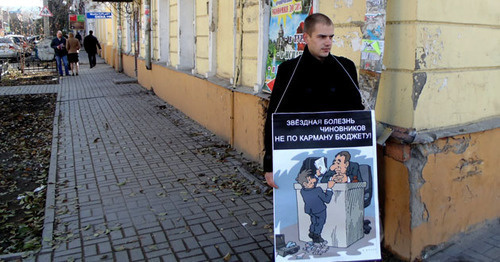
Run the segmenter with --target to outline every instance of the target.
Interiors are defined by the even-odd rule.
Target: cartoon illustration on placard
[[[375,233],[372,229],[375,220],[372,202],[373,189],[372,166],[373,159],[360,148],[344,150],[334,149],[314,150],[307,154],[302,151],[293,156],[294,150],[290,150],[279,152],[287,155],[294,164],[285,169],[283,174],[292,193],[286,195],[295,199],[296,216],[291,223],[281,219],[276,233],[277,247],[277,254],[287,260],[324,258],[339,256],[339,252],[345,252],[352,255],[361,254],[360,250],[364,250],[377,244]],[[286,237],[289,242],[284,242]],[[278,211],[281,207],[276,207]]]
[[[381,259],[379,212],[378,207],[376,144],[374,136],[374,111],[353,111],[351,112],[283,113],[273,115],[273,179],[279,188],[273,191],[274,209],[275,261],[302,260],[327,261],[352,261]]]

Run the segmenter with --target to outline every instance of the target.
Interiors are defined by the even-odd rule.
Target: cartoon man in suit
[[[347,151],[340,151],[335,157],[332,164],[329,169],[321,179],[321,183],[326,183],[331,180],[331,179],[337,183],[362,182],[358,163],[350,161],[351,157],[350,153]]]
[[[332,188],[336,181],[329,181],[325,193],[320,187],[316,187],[318,179],[313,172],[309,169],[303,171],[297,176],[296,181],[303,187],[300,191],[305,204],[304,212],[310,216],[311,222],[308,236],[312,239],[314,243],[321,243],[325,240],[320,236],[326,221],[327,212],[326,211],[326,204],[331,201],[333,194]]]

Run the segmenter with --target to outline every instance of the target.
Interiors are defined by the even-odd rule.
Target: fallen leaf
[[[119,183],[117,183],[118,186],[122,186],[126,184],[128,181],[126,178],[125,180]]]

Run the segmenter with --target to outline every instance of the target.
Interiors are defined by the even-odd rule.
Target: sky
[[[43,0],[16,0],[18,1],[12,0],[0,0],[0,7],[21,7],[25,8],[42,7],[43,5]]]

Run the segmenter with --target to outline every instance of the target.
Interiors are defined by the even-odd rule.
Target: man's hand
[[[274,188],[278,189],[278,187],[275,183],[274,181],[273,174],[272,172],[266,172],[265,174],[265,178],[268,185]]]
[[[348,180],[346,175],[338,174],[336,175],[334,175],[332,179],[337,183],[347,183]]]
[[[331,187],[332,189],[335,183],[335,181],[331,180],[329,182],[328,180],[327,187],[327,188],[331,189]]]

